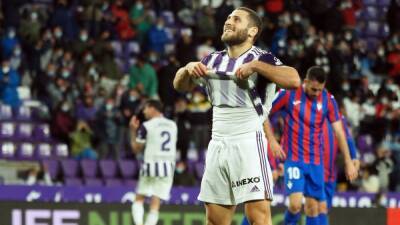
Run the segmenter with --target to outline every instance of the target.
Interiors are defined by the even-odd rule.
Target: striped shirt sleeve
[[[328,97],[328,120],[332,123],[337,121],[340,120],[339,109],[338,110],[338,105],[333,95],[329,94]]]
[[[289,100],[289,93],[288,91],[284,89],[280,89],[278,93],[276,94],[274,99],[272,103],[272,107],[270,113],[271,114],[272,114],[284,108],[287,104]]]
[[[271,53],[269,52],[264,52],[259,56],[258,60],[265,63],[277,66],[283,65],[283,64],[280,59],[279,59]]]

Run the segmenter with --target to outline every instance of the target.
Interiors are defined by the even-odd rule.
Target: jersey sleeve
[[[204,57],[203,58],[201,61],[201,63],[207,66],[207,65],[210,60],[212,56],[212,54],[210,54]]]
[[[265,52],[259,56],[258,60],[262,62],[276,66],[280,66],[283,65],[282,61],[272,54],[273,53],[267,52]]]
[[[339,109],[338,110],[338,105],[333,95],[329,94],[328,99],[328,116],[327,116],[330,123],[336,122],[336,121],[340,120]]]
[[[136,138],[136,142],[141,143],[142,143],[142,144],[146,142],[147,135],[147,131],[145,126],[142,124],[138,129]]]
[[[284,108],[287,104],[289,100],[289,93],[288,91],[284,89],[280,89],[278,93],[276,94],[272,103],[272,107],[270,111],[270,114],[276,113],[278,111]]]
[[[342,119],[343,128],[345,132],[346,140],[349,148],[351,159],[356,159],[357,157],[357,151],[356,147],[355,142],[350,132],[350,130],[347,124],[348,124],[345,118],[343,116]]]

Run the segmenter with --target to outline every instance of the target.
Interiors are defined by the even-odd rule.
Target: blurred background
[[[333,202],[336,207],[400,207],[400,90],[400,0],[392,0],[193,0],[1,0],[0,17],[0,203],[11,201],[18,207],[30,207],[31,201],[46,202],[119,202],[131,200],[138,176],[140,157],[133,155],[130,149],[128,124],[131,116],[136,115],[143,119],[140,108],[146,99],[160,99],[164,104],[164,115],[175,120],[178,125],[178,156],[171,205],[181,204],[198,205],[196,198],[204,166],[204,156],[210,136],[211,124],[211,106],[204,91],[199,88],[190,93],[178,93],[173,90],[172,81],[178,68],[224,47],[220,40],[223,23],[232,10],[239,6],[247,6],[255,10],[264,20],[264,29],[256,45],[272,52],[286,64],[295,67],[303,77],[307,68],[313,65],[320,65],[329,73],[328,90],[334,94],[349,123],[361,161],[361,177],[352,184],[346,182],[342,170],[338,171],[338,195]],[[282,181],[278,180],[276,205],[284,204]],[[272,124],[279,126],[280,122],[277,118]],[[62,206],[49,204],[50,209]],[[201,213],[203,208],[195,208]]]

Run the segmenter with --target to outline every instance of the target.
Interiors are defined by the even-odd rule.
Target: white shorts
[[[224,205],[237,205],[241,203],[253,200],[263,200],[265,199],[272,200],[273,194],[273,184],[271,171],[267,156],[267,143],[263,131],[258,131],[249,134],[226,138],[214,138],[210,141],[206,158],[205,171],[202,180],[200,193],[198,197],[199,201]]]
[[[140,176],[139,178],[138,185],[136,191],[137,194],[143,195],[147,197],[156,196],[163,200],[169,200],[170,196],[170,192],[172,187],[173,181],[173,176],[161,177]]]

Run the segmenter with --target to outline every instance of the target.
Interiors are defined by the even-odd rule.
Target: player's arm
[[[352,181],[357,178],[358,174],[358,172],[353,163],[351,159],[350,154],[349,148],[346,140],[345,133],[339,113],[338,107],[336,101],[332,95],[328,98],[328,119],[331,123],[333,129],[337,140],[339,148],[344,157],[345,163],[346,176],[348,180]]]
[[[270,115],[272,115],[276,113],[278,111],[284,109],[287,104],[289,100],[289,93],[287,90],[283,89],[281,89],[275,96],[274,100],[273,100],[270,112]]]
[[[267,79],[275,83],[281,87],[284,88],[290,89],[294,89],[299,87],[301,83],[300,77],[296,69],[292,67],[283,65],[281,66],[277,66],[273,65],[260,61],[252,61],[253,65],[254,71],[263,76]]]
[[[276,139],[274,135],[274,133],[269,120],[268,117],[264,122],[263,126],[265,134],[269,144],[272,154],[274,158],[282,159],[282,160],[286,158],[286,155],[281,146]]]
[[[189,62],[185,67],[181,67],[177,72],[174,79],[173,84],[174,88],[178,91],[183,92],[187,91],[191,91],[195,88],[197,84],[194,80],[195,79],[203,77],[207,75],[207,67],[201,62]]]
[[[269,52],[265,52],[256,60],[251,61],[240,66],[236,71],[236,76],[242,79],[245,79],[255,72],[278,85],[283,88],[291,89],[298,88],[301,84],[300,76],[295,68],[288,66],[283,65],[281,61]]]
[[[129,125],[130,129],[130,142],[133,153],[136,154],[140,152],[144,149],[145,143],[145,139],[147,132],[144,127],[145,126],[140,126],[140,123],[136,116],[133,116],[130,121]]]
[[[359,170],[360,162],[357,156],[357,150],[354,139],[351,134],[350,131],[350,130],[345,119],[346,118],[342,118],[342,123],[344,131],[345,131],[346,141],[348,145],[351,159],[352,159],[353,163],[357,170]]]

